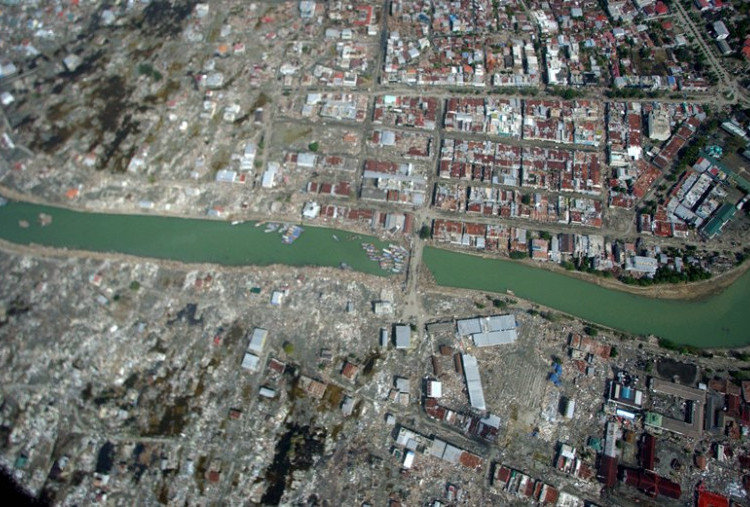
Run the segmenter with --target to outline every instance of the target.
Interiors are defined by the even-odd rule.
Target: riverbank
[[[735,282],[750,269],[750,261],[740,264],[727,271],[714,276],[707,280],[674,284],[662,284],[646,286],[628,285],[614,278],[607,278],[589,273],[567,270],[555,263],[535,261],[531,259],[516,260],[504,257],[498,257],[485,253],[447,247],[428,240],[427,244],[433,247],[489,259],[494,259],[521,264],[532,268],[550,271],[593,284],[603,288],[655,299],[680,300],[689,301],[698,300],[719,294]],[[299,224],[308,227],[316,227],[357,234],[371,235],[375,232],[368,228],[358,227],[356,223],[338,222],[334,224],[320,223],[316,221],[302,221],[300,217],[281,215],[274,217],[258,213],[246,213],[229,217],[219,218],[196,214],[180,214],[162,210],[158,211],[147,211],[135,207],[131,211],[118,208],[94,208],[61,202],[49,203],[35,196],[24,194],[6,186],[0,185],[0,195],[14,201],[30,203],[78,212],[134,216],[164,217],[225,223],[235,220],[246,222],[279,222]],[[375,236],[382,241],[403,242],[404,236],[388,234],[380,234]]]
[[[102,252],[35,245],[23,245],[11,242],[0,238],[0,250],[13,255],[52,259],[92,259],[104,262],[109,261],[133,264],[141,264],[146,263],[158,265],[162,267],[184,272],[198,271],[205,272],[219,272],[240,275],[251,275],[261,271],[268,272],[286,272],[301,270],[319,277],[331,277],[340,276],[344,273],[353,280],[362,282],[376,275],[357,271],[325,266],[294,266],[283,264],[256,265],[252,264],[240,266],[235,266],[212,263],[188,263],[180,261],[161,258],[138,256],[115,252]]]
[[[747,311],[747,305],[750,300],[750,274],[747,270],[718,294],[700,299],[657,299],[624,291],[614,290],[557,271],[541,269],[527,263],[466,254],[427,246],[424,251],[423,263],[430,271],[437,285],[497,293],[512,293],[518,297],[588,321],[633,334],[646,336],[652,335],[678,343],[704,348],[722,348],[746,346],[750,340],[746,332],[750,327],[750,315]]]
[[[665,283],[647,286],[629,285],[622,282],[615,278],[609,278],[579,271],[565,269],[557,263],[535,261],[529,258],[517,260],[506,257],[500,257],[480,252],[476,252],[455,248],[446,248],[442,245],[430,243],[431,247],[461,254],[479,257],[490,260],[500,260],[525,266],[535,269],[545,270],[566,276],[605,288],[639,296],[657,299],[682,300],[686,301],[699,300],[719,294],[734,283],[750,269],[750,262],[743,262],[727,271],[711,277],[710,279],[693,282],[685,282],[674,284]]]
[[[386,276],[392,273],[381,268],[362,247],[362,243],[372,243],[387,256],[392,248],[371,236],[346,233],[336,229],[311,226],[291,245],[283,244],[278,234],[268,234],[252,223],[233,225],[226,221],[142,215],[82,212],[22,202],[10,201],[0,209],[0,236],[7,241],[35,248],[39,246],[75,250],[82,256],[91,256],[92,250],[110,258],[123,254],[132,259],[157,259],[180,262],[185,266],[230,266],[242,269],[246,266],[326,266],[333,269],[343,266],[372,275]],[[599,283],[607,280],[577,277],[562,269],[542,269],[535,263],[506,260],[451,251],[427,246],[415,267],[418,274],[424,266],[431,271],[437,284],[497,293],[512,291],[520,298],[596,323],[637,335],[653,335],[679,343],[706,348],[743,346],[749,342],[746,330],[750,328],[750,312],[746,311],[750,296],[750,275],[746,268],[716,280],[702,283],[700,289],[686,285],[671,293],[662,290],[656,297],[649,297],[657,287],[630,287],[633,291],[616,290]],[[38,223],[38,216],[53,217],[48,225]],[[683,298],[669,298],[665,295],[681,295]],[[409,291],[416,293],[419,288],[415,285]],[[401,257],[399,270],[405,267]],[[404,281],[400,276],[393,281]]]
[[[404,269],[405,259],[385,242],[375,237],[358,233],[345,233],[340,230],[306,225],[302,234],[290,244],[285,244],[280,234],[281,228],[271,232],[250,222],[234,225],[224,221],[156,216],[81,212],[63,208],[55,208],[17,201],[9,201],[0,211],[0,238],[18,244],[132,255],[137,257],[175,260],[190,264],[205,263],[232,266],[260,265],[325,266],[334,268],[345,267],[378,276],[389,276]],[[38,223],[38,217],[43,214],[52,218],[47,226]]]
[[[76,205],[72,202],[50,202],[32,195],[26,194],[0,184],[0,197],[4,197],[11,201],[22,202],[83,213],[96,213],[125,216],[159,217],[192,220],[200,220],[221,223],[231,223],[236,221],[241,224],[246,222],[263,223],[285,223],[318,228],[333,229],[340,232],[377,237],[380,241],[403,242],[403,235],[374,230],[367,227],[358,227],[357,222],[337,222],[333,224],[318,220],[303,220],[299,214],[290,215],[282,213],[271,216],[267,214],[244,211],[240,214],[234,213],[222,217],[212,216],[202,213],[181,213],[164,210],[147,210],[134,205],[132,209],[123,209],[119,207],[95,207],[83,205]]]

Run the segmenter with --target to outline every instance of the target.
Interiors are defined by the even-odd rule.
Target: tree
[[[420,228],[419,233],[419,235],[420,239],[425,240],[430,239],[432,234],[431,229],[429,225],[424,225]]]
[[[494,307],[499,309],[500,308],[504,308],[507,306],[507,302],[497,298],[494,298],[492,302]]]
[[[308,145],[308,149],[313,152],[317,152],[319,148],[319,144],[317,141],[313,141]]]

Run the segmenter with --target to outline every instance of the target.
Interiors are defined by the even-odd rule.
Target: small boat
[[[30,225],[28,221],[24,220],[20,220],[18,224],[20,226],[18,227],[25,228],[23,229],[29,228]]]
[[[44,213],[40,213],[38,216],[38,220],[41,226],[45,226],[49,225],[52,221],[52,216],[48,214]]]
[[[290,225],[284,232],[282,238],[282,242],[285,244],[290,244],[294,242],[302,233],[304,229],[301,227],[294,225]]]
[[[6,198],[0,197],[0,206],[5,206],[7,203],[8,202]]]
[[[231,222],[231,225],[237,225],[243,223],[243,221],[241,220],[235,220]]]
[[[339,241],[340,241],[337,235],[335,234],[333,234],[332,237],[334,240],[338,242]]]

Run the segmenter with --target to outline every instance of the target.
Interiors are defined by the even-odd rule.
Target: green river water
[[[696,301],[659,300],[608,289],[564,275],[505,260],[490,259],[433,248],[425,248],[423,259],[439,285],[503,292],[509,288],[518,296],[600,324],[637,334],[652,334],[679,343],[705,347],[730,347],[750,344],[750,270],[719,295]]]
[[[193,263],[207,262],[233,266],[282,264],[300,266],[308,265],[337,267],[343,262],[358,271],[378,275],[385,275],[376,262],[370,261],[361,246],[361,242],[370,242],[381,247],[386,245],[369,236],[315,227],[305,227],[304,233],[291,245],[282,244],[279,233],[264,233],[265,227],[248,222],[234,226],[224,221],[82,212],[13,201],[0,208],[0,237],[11,242],[103,252],[114,252]],[[440,285],[499,292],[510,289],[518,296],[600,324],[638,334],[654,334],[676,342],[705,347],[729,347],[750,344],[750,271],[718,296],[692,302],[651,299],[607,289],[563,275],[509,261],[490,259],[428,247],[424,249],[423,262]],[[44,228],[36,220],[41,212],[52,216],[52,223]],[[19,227],[19,220],[29,221],[29,228]]]
[[[344,262],[357,271],[378,275],[387,275],[376,262],[369,260],[361,242],[369,242],[381,247],[388,246],[372,237],[324,228],[305,227],[301,236],[291,244],[283,244],[280,232],[265,232],[265,225],[256,227],[254,221],[233,225],[225,221],[202,219],[189,219],[143,215],[129,215],[81,212],[21,202],[11,201],[0,209],[0,237],[11,242],[103,252],[114,252],[193,263],[213,263],[232,266],[281,264],[299,266],[308,265],[338,267]],[[41,212],[52,216],[52,223],[42,228],[37,217]],[[21,219],[29,223],[28,229],[18,226]]]

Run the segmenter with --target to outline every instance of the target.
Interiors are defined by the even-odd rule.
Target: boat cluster
[[[371,243],[361,243],[362,247],[366,252],[370,260],[378,262],[381,269],[395,273],[402,273],[408,261],[408,250],[398,245],[393,244],[389,244],[387,248],[379,248]]]
[[[266,224],[265,233],[278,232],[282,235],[282,242],[285,244],[290,244],[300,237],[304,229],[298,225],[290,224],[283,224],[270,222]]]

